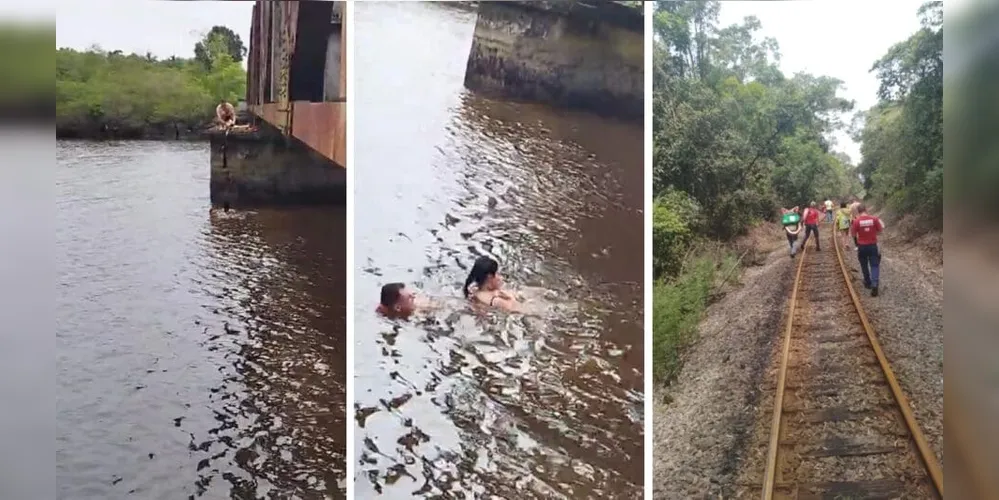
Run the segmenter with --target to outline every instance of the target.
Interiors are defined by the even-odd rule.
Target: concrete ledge
[[[210,197],[213,205],[240,208],[259,206],[341,205],[346,203],[346,171],[329,160],[293,138],[285,138],[272,127],[261,122],[255,131],[234,131],[227,135],[218,131],[210,132],[211,154]]]
[[[486,95],[545,103],[566,108],[584,110],[632,121],[642,121],[644,114],[644,53],[643,16],[633,8],[611,2],[513,2],[480,2],[477,21],[465,75],[465,87]]]

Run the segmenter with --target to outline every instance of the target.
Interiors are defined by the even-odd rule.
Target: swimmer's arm
[[[504,293],[497,295],[494,300],[493,304],[509,312],[514,312],[519,311],[519,303],[515,299],[509,298],[509,296]]]

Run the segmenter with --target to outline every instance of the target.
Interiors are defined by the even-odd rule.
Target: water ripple
[[[355,494],[439,497],[635,498],[641,494],[643,481],[642,190],[642,129],[520,104],[491,101],[469,96],[459,89],[473,19],[434,6],[370,5],[357,7],[359,69],[359,105],[356,146],[355,297]],[[459,298],[468,266],[479,254],[496,257],[507,280],[527,297],[531,314],[482,313],[469,310]],[[408,322],[388,322],[372,314],[378,287],[388,281],[404,281],[451,304],[444,311]],[[393,53],[392,45],[431,21],[442,27],[434,31],[433,52],[414,52],[391,69],[398,79],[431,89],[415,101],[393,100],[382,89],[377,54]],[[395,139],[391,149],[375,147],[388,130]],[[376,135],[362,124],[366,120],[382,124]]]
[[[214,498],[343,497],[344,467],[345,214],[343,209],[211,213],[207,201],[207,145],[168,143],[58,143],[59,300],[58,307],[57,479],[60,498],[180,498],[204,496]]]

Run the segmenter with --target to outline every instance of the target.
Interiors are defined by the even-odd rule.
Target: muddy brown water
[[[99,143],[57,142],[57,399],[56,483],[59,499],[138,498],[146,499],[295,497],[300,498],[343,497],[345,485],[345,210],[341,208],[220,212],[210,210],[208,195],[208,144],[145,142]]]
[[[391,498],[411,496],[469,498],[639,498],[643,492],[643,157],[642,128],[539,106],[489,100],[467,94],[462,85],[476,14],[435,4],[362,3],[355,10],[354,338],[355,430],[354,438],[355,494],[364,499],[380,492]],[[469,311],[460,291],[471,263],[481,254],[495,257],[508,284],[529,296],[529,315],[479,314]],[[374,314],[380,285],[399,280],[446,304],[443,309],[402,323],[381,319]]]

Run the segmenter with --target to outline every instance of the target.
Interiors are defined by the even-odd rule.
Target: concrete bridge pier
[[[338,205],[346,202],[346,171],[293,137],[286,136],[265,122],[261,122],[254,131],[232,131],[227,135],[220,131],[210,132],[211,156],[210,197],[213,206],[237,208],[282,205]]]
[[[632,121],[642,121],[644,114],[644,19],[641,9],[606,0],[512,1],[479,3],[477,20],[467,65],[464,83],[466,88],[487,95],[542,103],[565,108],[582,110]]]

